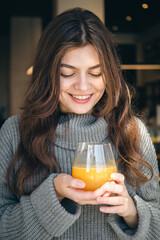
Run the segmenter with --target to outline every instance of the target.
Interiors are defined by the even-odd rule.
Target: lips
[[[81,100],[89,98],[91,95],[85,95],[83,96],[79,95],[81,96],[75,95],[73,95],[71,96],[77,99],[80,99]]]
[[[70,94],[71,97],[74,102],[82,104],[87,103],[91,98],[93,94],[83,95],[74,95]]]

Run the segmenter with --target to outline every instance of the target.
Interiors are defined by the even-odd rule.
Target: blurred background
[[[133,101],[136,111],[143,114],[146,120],[146,123],[157,151],[157,157],[160,152],[160,1],[158,0],[76,0],[12,0],[1,1],[0,14],[0,127],[5,119],[12,115],[20,112],[19,108],[22,101],[24,92],[31,73],[31,68],[36,46],[42,32],[48,23],[58,14],[69,8],[78,7],[82,7],[90,10],[97,14],[111,32],[117,44],[117,51],[122,63],[123,75],[128,83],[135,87],[135,96]]]

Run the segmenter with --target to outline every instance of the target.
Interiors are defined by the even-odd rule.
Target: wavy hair
[[[78,8],[74,8],[59,15],[47,26],[40,39],[37,50],[33,66],[33,73],[25,96],[20,119],[20,143],[17,151],[10,163],[7,173],[7,181],[10,188],[15,194],[19,195],[30,194],[30,192],[26,192],[25,188],[27,181],[40,171],[44,172],[44,178],[48,176],[50,169],[54,172],[60,172],[59,167],[54,150],[55,135],[59,117],[61,113],[59,109],[60,75],[60,66],[61,60],[67,51],[90,44],[94,47],[98,54],[106,87],[105,92],[99,102],[94,106],[93,114],[98,117],[103,116],[107,122],[109,127],[109,135],[114,144],[119,155],[119,165],[127,180],[133,187],[145,183],[151,179],[153,175],[153,168],[141,157],[139,146],[140,137],[138,124],[134,113],[131,108],[131,96],[129,88],[123,78],[120,64],[111,35],[107,29],[97,16],[90,11]],[[150,172],[150,179],[142,172],[142,167],[146,167]],[[49,149],[50,144],[53,146],[53,156],[51,156]],[[10,181],[13,169],[15,172],[12,182]]]

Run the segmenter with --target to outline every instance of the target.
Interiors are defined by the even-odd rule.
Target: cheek
[[[100,86],[99,84],[99,90],[98,88],[100,99],[102,97],[105,91],[105,86],[103,82]]]
[[[61,79],[60,80],[60,90],[61,92],[64,88],[65,90],[65,81]]]
[[[70,89],[72,85],[73,84],[71,80],[67,79],[60,79],[60,91],[64,91]]]
[[[98,83],[97,83],[96,87],[97,85],[97,90],[101,91],[105,91],[105,85],[103,81],[101,81]]]

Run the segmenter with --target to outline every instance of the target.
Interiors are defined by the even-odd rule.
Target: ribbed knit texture
[[[99,206],[95,205],[84,205],[82,206],[71,200],[66,198],[60,203],[57,199],[53,183],[53,179],[58,175],[52,172],[44,181],[44,177],[41,173],[32,180],[25,189],[30,191],[37,182],[42,182],[39,187],[34,190],[29,196],[23,196],[19,198],[10,192],[6,183],[6,172],[10,161],[17,149],[19,141],[19,116],[13,116],[7,120],[1,129],[0,134],[0,240],[50,240],[54,239],[61,240],[150,240],[160,240],[160,194],[158,178],[158,170],[156,156],[151,140],[144,125],[138,119],[141,134],[141,138],[140,142],[142,157],[151,164],[154,170],[154,178],[148,183],[135,190],[126,183],[126,186],[130,195],[133,199],[137,208],[139,216],[139,221],[137,229],[130,229],[121,217],[115,214],[107,214],[99,212]],[[108,134],[108,128],[106,123],[102,117],[98,119],[90,115],[81,115],[69,114],[60,117],[56,132],[55,151],[62,172],[71,174],[75,151],[78,142],[105,142],[110,141]],[[115,158],[117,159],[117,154],[113,145],[112,145]]]

